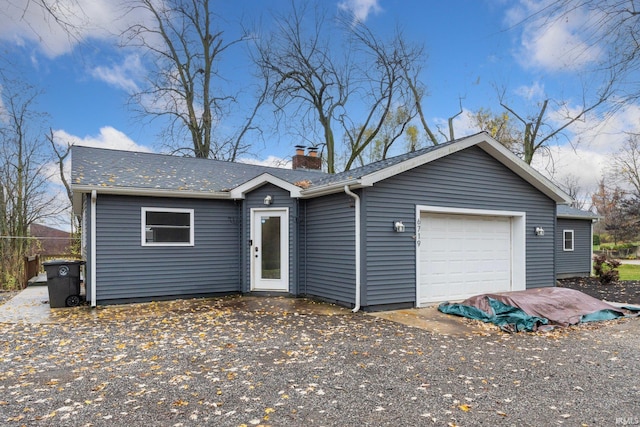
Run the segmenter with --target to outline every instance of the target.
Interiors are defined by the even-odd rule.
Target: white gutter
[[[99,187],[101,194],[121,195],[140,196],[151,196],[181,198],[194,198],[217,199],[231,199],[229,192],[216,192],[177,190],[171,190],[155,188],[121,187]],[[97,185],[73,185],[72,188],[74,192],[82,193],[96,190]]]
[[[344,186],[348,185],[354,188],[361,188],[360,181],[354,178],[353,179],[343,180],[339,182],[321,185],[319,186],[313,186],[310,188],[302,190],[301,194],[302,198],[308,198],[322,196],[326,195],[339,193],[343,191]]]
[[[361,242],[360,235],[360,200],[359,196],[351,191],[348,185],[344,185],[344,192],[355,200],[355,274],[356,278],[355,301],[355,306],[351,311],[355,313],[359,311],[360,307],[361,294],[360,261],[361,256],[360,251],[361,247],[360,242]]]
[[[91,289],[91,307],[96,307],[96,264],[97,266],[96,257],[96,208],[97,194],[96,190],[91,190],[91,224],[90,228],[91,238],[90,244],[91,250],[91,257],[90,261],[91,273],[90,283]]]

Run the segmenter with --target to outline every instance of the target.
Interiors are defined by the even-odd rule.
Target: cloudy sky
[[[456,137],[475,132],[467,115],[482,108],[500,112],[497,92],[504,91],[505,100],[524,115],[536,112],[540,102],[545,99],[561,101],[564,108],[577,109],[585,96],[594,96],[596,87],[585,72],[604,55],[600,47],[586,44],[582,32],[589,17],[580,10],[551,26],[543,27],[527,18],[540,7],[540,3],[527,0],[460,0],[440,1],[406,0],[326,0],[325,5],[336,11],[349,11],[378,34],[391,34],[396,27],[402,28],[407,39],[424,45],[428,57],[421,77],[430,90],[423,106],[430,125],[442,125],[462,107],[464,112],[455,119]],[[140,13],[123,14],[116,0],[56,0],[55,4],[65,15],[71,34],[41,9],[34,0],[8,0],[8,7],[0,13],[0,42],[5,60],[1,67],[11,66],[26,81],[43,90],[38,107],[49,114],[51,126],[59,140],[78,144],[129,150],[162,152],[164,148],[159,138],[157,124],[142,120],[127,105],[128,95],[137,89],[147,74],[141,52],[131,47],[119,47],[119,33],[132,23],[142,23],[148,18]],[[585,192],[592,190],[606,165],[608,155],[618,149],[628,131],[640,131],[639,105],[628,105],[604,120],[605,111],[596,112],[569,129],[550,148],[557,180],[569,174],[578,177]],[[214,2],[221,28],[230,39],[240,34],[242,24],[270,23],[272,15],[288,10],[290,0]],[[270,161],[290,158],[297,141],[285,135],[270,134],[253,147],[251,162]],[[246,49],[240,46],[225,52],[221,68],[232,85],[243,87],[249,77]],[[560,103],[551,103],[549,118],[561,117]],[[546,156],[535,166],[543,170],[550,160]],[[271,113],[266,109],[262,120],[268,121]]]

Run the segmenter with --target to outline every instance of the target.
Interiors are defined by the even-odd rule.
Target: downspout
[[[344,192],[355,200],[355,274],[356,278],[355,299],[355,306],[352,310],[353,313],[358,312],[360,308],[361,292],[361,286],[360,257],[361,259],[360,251],[361,247],[360,234],[360,199],[358,195],[351,191],[348,185],[344,185]]]
[[[590,246],[590,267],[589,276],[591,277],[595,275],[594,273],[593,266],[594,262],[593,243],[593,239],[594,235],[593,230],[594,223],[598,222],[597,221],[596,219],[593,219],[590,225],[590,243],[589,248]],[[575,240],[575,235],[574,238]]]
[[[91,270],[91,284],[90,282],[91,290],[91,307],[96,307],[96,300],[97,302],[96,293],[96,264],[97,266],[96,257],[96,208],[97,194],[96,190],[92,190],[91,195],[91,240],[90,244],[91,248],[91,258],[90,262]]]

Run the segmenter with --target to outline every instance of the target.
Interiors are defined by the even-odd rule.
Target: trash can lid
[[[70,260],[59,259],[55,260],[52,260],[44,262],[43,263],[44,266],[55,265],[65,265],[74,264],[72,265],[78,264],[82,265],[86,263],[84,260]]]

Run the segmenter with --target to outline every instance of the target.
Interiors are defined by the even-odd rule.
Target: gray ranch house
[[[571,202],[570,197],[488,135],[481,133],[395,157],[342,173],[328,174],[319,171],[320,162],[315,153],[296,152],[292,170],[221,161],[73,146],[72,152],[72,185],[75,213],[81,214],[88,300],[92,305],[147,300],[246,293],[306,296],[358,309],[377,310],[419,306],[447,300],[459,300],[476,294],[554,286],[557,273],[557,205]]]
[[[583,277],[587,277],[591,276],[593,253],[593,223],[598,222],[599,216],[591,212],[578,209],[565,205],[559,205],[557,211],[557,225],[556,270],[557,278]]]

